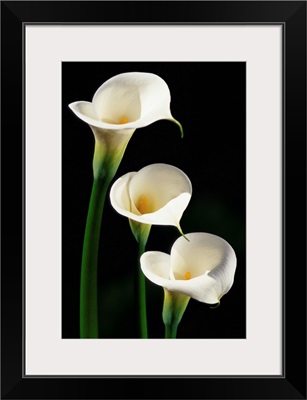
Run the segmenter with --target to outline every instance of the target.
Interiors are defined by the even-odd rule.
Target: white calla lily
[[[110,157],[109,164],[120,161],[127,145],[135,129],[147,126],[156,121],[164,119],[173,121],[179,126],[182,134],[182,128],[180,123],[172,117],[170,109],[170,92],[168,87],[164,80],[155,74],[140,72],[130,72],[117,75],[108,80],[99,87],[93,97],[92,102],[84,101],[79,101],[69,104],[70,109],[82,120],[90,126],[95,136],[96,144],[94,162],[94,175],[99,173],[99,165],[101,158]]]
[[[180,219],[191,198],[192,190],[191,182],[185,173],[176,167],[166,164],[153,164],[143,168],[137,172],[131,172],[126,174],[117,180],[112,186],[110,192],[110,198],[113,208],[120,214],[132,220],[142,224],[155,225],[172,225],[180,229]]]
[[[109,130],[126,130],[144,127],[158,120],[167,119],[179,123],[171,116],[170,105],[171,99],[169,89],[165,81],[161,78],[153,73],[136,72],[129,72],[117,75],[111,78],[101,85],[93,96],[92,102],[80,101],[75,102],[69,105],[76,115],[90,125],[99,128]]]
[[[141,268],[144,274],[149,280],[171,292],[180,293],[204,303],[213,304],[219,303],[222,296],[228,292],[233,284],[236,267],[236,256],[234,250],[224,239],[212,234],[199,232],[201,233],[191,233],[186,235],[188,241],[181,237],[175,241],[170,254],[154,251],[145,252],[141,257]]]
[[[176,240],[169,255],[165,253],[154,251],[145,252],[140,259],[141,268],[145,276],[154,283],[164,288],[164,299],[162,316],[165,327],[165,338],[176,338],[178,325],[181,320],[190,299],[192,298],[204,303],[213,304],[219,303],[222,296],[227,293],[233,284],[236,267],[236,256],[234,251],[230,245],[223,239],[217,236],[207,233],[191,233],[186,235],[187,240],[182,237]]]

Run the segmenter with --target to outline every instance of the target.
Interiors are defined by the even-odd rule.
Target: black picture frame
[[[306,399],[306,1],[168,1],[162,2],[48,1],[1,1],[1,90],[2,94],[1,115],[1,224],[2,237],[1,251],[1,398],[6,399],[160,399],[164,398],[179,399]],[[26,24],[116,24],[123,24],[280,24],[283,28],[284,69],[283,98],[284,111],[283,126],[284,139],[283,158],[283,323],[283,376],[236,376],[146,377],[138,376],[116,377],[93,377],[56,376],[30,377],[24,376],[24,259],[25,232],[24,221],[25,196],[24,145],[24,87],[23,74],[24,52],[23,31]],[[97,15],[104,15],[100,21]]]

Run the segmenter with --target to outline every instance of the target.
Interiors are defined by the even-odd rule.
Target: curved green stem
[[[100,236],[101,222],[105,199],[109,184],[114,176],[120,163],[127,145],[134,131],[134,128],[127,131],[109,131],[91,126],[95,137],[95,147],[93,161],[93,171],[94,179],[86,224],[83,248],[81,272],[80,299],[80,338],[98,338],[98,333],[97,274],[98,251]]]
[[[140,259],[145,250],[151,227],[151,225],[145,224],[140,223],[132,220],[129,220],[130,225],[132,232],[136,239],[139,245],[138,256],[138,263],[137,268],[135,271],[135,275],[134,280],[136,296],[136,322],[137,326],[138,334],[140,338],[148,338],[147,322],[146,303],[146,281],[145,276],[141,270]]]
[[[136,280],[137,302],[138,322],[138,326],[139,334],[141,338],[148,338],[147,322],[146,303],[146,285],[145,276],[142,271],[140,265],[140,257],[145,251],[146,242],[141,241],[139,244],[138,261],[138,267],[136,273]]]
[[[104,204],[107,191],[110,180],[99,176],[94,179],[86,224],[83,248],[81,272],[80,297],[80,338],[98,338],[98,312],[97,289],[97,275],[98,253],[100,234],[100,230]]]

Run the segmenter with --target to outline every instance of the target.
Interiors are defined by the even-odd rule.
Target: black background
[[[131,139],[113,182],[124,173],[138,170],[147,165],[159,162],[173,165],[183,170],[191,179],[193,190],[192,198],[181,220],[181,226],[185,233],[202,231],[212,233],[222,237],[230,243],[236,252],[238,263],[233,288],[222,299],[220,307],[216,309],[191,299],[178,330],[177,338],[245,338],[245,203],[246,191],[245,173],[246,150],[245,116],[246,106],[245,63],[233,62],[131,62],[127,63],[119,62],[63,62],[62,67],[62,299],[62,338],[77,338],[79,334],[79,290],[82,247],[85,223],[92,184],[92,163],[94,139],[90,127],[74,115],[68,107],[69,103],[79,100],[91,101],[94,93],[103,82],[119,73],[133,71],[155,73],[165,80],[171,92],[171,111],[173,116],[182,123],[185,138],[180,138],[180,131],[176,124],[169,121],[158,121],[147,127],[137,129]],[[100,337],[107,338],[137,338],[133,321],[133,274],[137,261],[137,244],[129,228],[128,219],[118,214],[111,208],[108,195],[102,222],[98,280],[99,294]],[[147,302],[149,338],[164,338],[164,326],[161,318],[163,299],[163,289],[147,281]],[[174,241],[180,236],[175,227],[153,226],[145,249],[169,252]]]

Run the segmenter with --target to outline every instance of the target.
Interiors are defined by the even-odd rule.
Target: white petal
[[[69,105],[78,117],[95,127],[110,130],[117,130],[134,129],[146,126],[158,120],[164,119],[168,119],[178,123],[172,116],[170,110],[170,94],[169,89],[165,81],[155,74],[149,73],[131,72],[117,75],[105,82],[96,92],[93,98],[93,110],[95,111],[90,113],[78,104],[87,102],[77,102]],[[129,121],[126,123],[119,123],[123,117]]]
[[[231,246],[223,239],[217,236],[207,233],[200,232],[187,234],[188,241],[181,237],[174,243],[171,252],[171,275],[176,279],[176,283],[178,290],[194,298],[194,299],[208,303],[216,303],[231,287],[233,283],[236,266],[236,258],[235,253]],[[188,271],[191,275],[191,279],[184,281],[183,278]]]
[[[145,195],[149,197],[154,204],[154,211],[155,211],[163,207],[170,201],[183,193],[192,193],[192,186],[190,181],[186,174],[178,168],[171,165],[159,163],[161,164],[153,164],[145,167],[138,171],[138,172],[130,182],[129,189],[131,200],[136,204],[141,195]]]
[[[165,283],[169,280],[170,262],[170,255],[162,252],[154,251],[148,251],[143,254],[140,259],[141,268],[144,274],[149,280],[158,285],[164,287]]]
[[[95,124],[97,120],[97,116],[95,112],[95,110],[92,103],[84,101],[78,101],[73,103],[69,104],[69,108],[82,120],[90,125],[95,125]]]
[[[161,272],[162,262],[157,263],[153,256],[144,258],[144,266],[142,269],[147,278],[153,282],[169,290],[184,294],[199,301],[210,304],[218,303],[223,295],[228,292],[233,283],[236,266],[236,258],[235,253],[231,246],[223,239],[217,236],[206,233],[191,233],[186,235],[189,241],[182,237],[175,242],[171,250],[169,275],[171,279],[166,279],[166,274],[162,276]],[[188,271],[191,275],[191,279],[184,280],[184,276]],[[152,266],[148,265],[152,262]]]
[[[115,181],[111,188],[110,193],[110,198],[111,204],[116,211],[122,215],[126,216],[130,218],[126,213],[130,214],[131,205],[131,201],[129,195],[128,186],[129,188],[129,183],[136,172],[131,172],[124,175]]]
[[[215,304],[219,302],[223,294],[220,290],[220,286],[219,282],[214,280],[208,275],[203,275],[203,276],[196,278],[184,281],[185,280],[169,280],[167,284],[164,287],[170,291],[178,292],[186,295],[196,300],[209,304]]]
[[[96,92],[93,98],[93,103],[99,120],[102,121],[114,124],[118,124],[122,116],[125,116],[130,123],[140,119],[141,115],[141,101],[138,84],[134,80],[130,78],[131,74],[120,74],[106,81]]]
[[[178,280],[178,281],[169,279],[170,269],[170,256],[166,253],[154,251],[150,251],[143,254],[140,259],[141,268],[145,276],[152,282],[172,292],[181,293],[200,301],[211,304],[215,304],[219,301],[219,297],[216,292],[213,279],[207,276],[185,281]]]
[[[189,270],[193,278],[205,274],[212,270],[223,262],[224,257],[226,256],[230,248],[229,244],[223,239],[215,235],[213,235],[208,233],[198,232],[185,235],[188,239],[187,241],[182,237],[178,238],[173,245],[171,251],[172,269],[175,279],[182,279],[183,275]]]
[[[125,176],[117,180],[112,186],[110,194],[111,203],[115,210],[121,214],[136,221],[146,224],[169,225],[178,226],[181,217],[191,198],[192,188],[189,178],[178,168],[165,164],[153,164],[142,169],[133,175]],[[138,206],[139,202],[143,197],[148,203],[148,210],[141,213]],[[127,185],[124,191],[122,186]],[[130,200],[128,204],[128,197]]]
[[[154,212],[140,215],[140,216],[135,215],[135,214],[129,217],[137,221],[145,224],[158,225],[167,225],[179,227],[179,223],[181,218],[184,211],[187,207],[190,201],[191,197],[191,193],[182,193],[172,200],[168,202],[165,206],[158,210]]]

